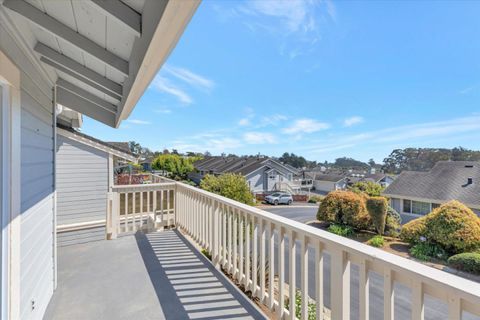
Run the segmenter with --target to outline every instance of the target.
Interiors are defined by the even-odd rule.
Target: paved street
[[[317,208],[316,206],[272,206],[270,207],[263,207],[262,209],[303,223],[315,219]],[[370,319],[380,320],[383,319],[383,277],[376,273],[370,272]],[[411,308],[410,304],[411,294],[411,289],[397,283],[395,285],[395,319],[411,319]],[[425,320],[435,320],[448,319],[447,304],[425,295]],[[351,319],[359,319],[359,275],[358,266],[352,264],[351,277]],[[325,252],[324,279],[324,303],[328,309],[330,306],[330,256]],[[309,280],[308,284],[309,288],[309,294],[313,299],[315,295],[314,249],[309,248]],[[297,249],[296,283],[297,287],[300,282],[300,255]],[[480,320],[480,318],[466,314],[462,315],[464,320]],[[278,273],[277,249],[277,245],[275,245],[276,249],[275,256],[275,269]],[[288,284],[288,263],[286,263],[285,278]],[[286,253],[285,261],[288,261],[288,249]],[[300,243],[298,243],[296,248],[300,248]],[[285,247],[288,248],[288,239]],[[276,238],[275,243],[279,240]]]

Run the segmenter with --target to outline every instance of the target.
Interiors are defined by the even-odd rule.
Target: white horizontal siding
[[[61,135],[57,135],[57,162],[56,166],[57,182],[57,225],[62,225],[93,221],[104,220],[106,217],[106,210],[108,186],[108,153],[91,147]],[[57,241],[60,246],[99,240],[105,238],[104,226],[103,228],[94,228],[69,232],[58,233]]]
[[[100,241],[105,239],[105,227],[94,227],[96,228],[91,228],[83,230],[77,230],[75,231],[58,233],[57,238],[57,243],[59,247],[67,246],[70,245],[86,243],[94,241]]]
[[[21,181],[20,280],[20,311],[21,319],[42,319],[43,315],[53,293],[54,270],[53,243],[53,222],[54,204],[53,200],[54,176],[53,170],[54,152],[54,130],[52,95],[52,89],[49,85],[45,75],[39,72],[8,32],[0,24],[0,50],[6,54],[21,71]]]

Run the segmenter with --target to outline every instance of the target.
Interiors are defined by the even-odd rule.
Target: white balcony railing
[[[314,301],[316,305],[317,319],[350,319],[351,305],[351,272],[353,264],[358,266],[359,300],[359,318],[363,320],[369,319],[371,272],[381,275],[383,279],[383,319],[394,319],[396,285],[400,284],[410,289],[410,302],[411,318],[415,320],[424,319],[426,296],[432,297],[442,301],[449,307],[445,319],[458,320],[467,312],[480,317],[480,288],[479,284],[331,233],[177,182],[170,183],[115,187],[110,195],[108,219],[109,230],[113,236],[123,232],[174,225],[188,234],[199,245],[209,252],[216,267],[221,268],[241,284],[280,318],[294,318],[295,299],[290,299],[288,308],[286,296],[294,297],[298,287],[302,296],[301,319],[307,319],[308,305],[309,277],[315,277]],[[324,274],[325,254],[330,256],[330,303],[328,311],[324,303]],[[314,274],[309,275],[308,258],[315,260]],[[300,270],[296,270],[298,252],[300,257]]]

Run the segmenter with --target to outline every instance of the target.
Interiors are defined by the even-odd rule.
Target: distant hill
[[[460,147],[457,147],[452,149],[440,148],[417,148],[395,149],[388,157],[384,159],[383,170],[388,173],[399,173],[406,170],[411,171],[428,171],[439,161],[480,161],[480,151],[471,150]]]

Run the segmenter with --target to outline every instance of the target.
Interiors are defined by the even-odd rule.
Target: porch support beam
[[[61,87],[57,87],[57,103],[58,103],[74,110],[92,118],[112,127],[116,126],[115,125],[116,119],[116,115],[102,108],[88,100],[69,91]]]
[[[129,69],[129,63],[111,52],[108,51],[88,38],[71,29],[62,23],[33,6],[23,0],[7,0],[3,2],[4,6],[16,12],[50,33],[66,41],[89,54],[119,71],[128,77]]]
[[[57,86],[65,89],[73,93],[86,99],[104,109],[115,114],[117,111],[117,107],[114,105],[100,98],[81,88],[61,78],[59,78],[56,83]]]
[[[47,64],[60,71],[75,78],[80,81],[101,92],[104,93],[117,100],[121,100],[121,96],[118,95],[108,90],[94,82],[66,68],[61,65],[42,56],[39,60],[46,64]]]
[[[33,50],[40,54],[46,58],[83,77],[103,87],[120,96],[122,95],[123,86],[117,83],[86,67],[72,59],[62,54],[42,43],[38,41]]]
[[[90,0],[97,8],[101,10],[107,15],[113,18],[122,23],[130,29],[137,37],[141,37],[141,15],[127,5],[122,2],[118,0]]]

